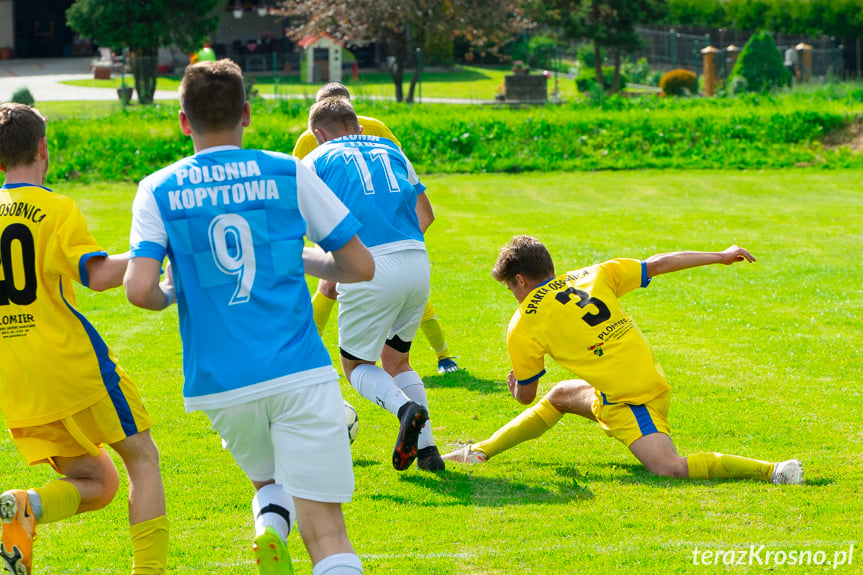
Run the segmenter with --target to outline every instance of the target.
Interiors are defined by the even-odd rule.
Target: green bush
[[[35,100],[31,92],[25,86],[13,92],[10,102],[17,103],[33,107]]]
[[[744,91],[760,93],[791,85],[792,77],[790,71],[785,67],[783,58],[776,46],[772,37],[767,31],[762,31],[753,36],[746,44],[742,50],[732,71],[729,81],[736,89],[738,93]],[[742,79],[735,82],[738,77]]]
[[[854,102],[852,88],[827,100],[818,92],[776,96],[749,94],[736,98],[700,99],[606,96],[598,89],[593,97],[561,105],[515,109],[501,107],[424,104],[418,107],[358,99],[354,100],[359,114],[383,119],[401,141],[417,172],[517,172],[528,171],[667,168],[692,169],[749,169],[793,167],[800,164],[863,169],[863,155],[852,154],[845,148],[827,149],[820,143],[825,136],[849,128],[863,112],[863,105]],[[93,119],[65,118],[53,119],[47,132],[52,158],[48,181],[138,181],[150,173],[193,153],[191,140],[181,134],[176,121],[176,105],[160,104],[128,108],[126,113]],[[244,146],[290,152],[299,134],[305,129],[309,102],[298,100],[258,100],[253,101],[252,125],[245,131]]]
[[[532,68],[539,69],[549,70],[553,68],[555,64],[554,60],[557,52],[557,42],[549,36],[543,34],[531,38],[528,45],[529,51],[528,63]]]
[[[659,81],[659,86],[663,93],[669,96],[684,96],[697,94],[697,77],[692,71],[684,69],[674,69],[664,74]]]
[[[626,60],[621,67],[623,73],[625,73],[629,81],[638,84],[649,84],[651,80],[651,72],[649,64],[646,58],[640,58],[636,61]]]
[[[576,85],[580,93],[590,93],[592,85],[596,84],[596,72],[594,68],[582,68],[578,76],[575,80]],[[602,67],[603,77],[603,89],[607,91],[612,88],[614,69],[613,67]],[[621,70],[620,83],[621,90],[625,86],[628,80],[625,74]]]

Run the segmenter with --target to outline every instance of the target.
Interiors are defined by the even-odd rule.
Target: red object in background
[[[351,67],[352,71],[352,77],[354,81],[358,80],[358,64],[357,62],[353,62]]]

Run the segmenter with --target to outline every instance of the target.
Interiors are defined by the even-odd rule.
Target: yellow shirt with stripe
[[[61,420],[91,406],[109,393],[118,391],[120,370],[99,334],[77,309],[73,281],[88,285],[86,262],[92,256],[107,256],[88,231],[86,221],[73,200],[42,187],[29,185],[4,185],[0,190],[0,285],[0,407],[9,428],[29,427]]]
[[[360,126],[362,127],[362,134],[386,138],[394,142],[401,148],[401,144],[389,128],[383,123],[376,119],[359,115],[357,118]],[[300,135],[291,154],[301,160],[319,145],[315,137],[308,129]]]
[[[653,353],[651,346],[633,321],[620,306],[619,297],[639,287],[647,287],[648,280],[645,263],[632,259],[614,259],[559,276],[534,289],[522,302],[510,321],[507,337],[507,344],[515,376],[520,384],[531,383],[545,374],[544,357],[548,355],[561,365],[589,383],[611,403],[644,404],[669,389],[665,376]]]

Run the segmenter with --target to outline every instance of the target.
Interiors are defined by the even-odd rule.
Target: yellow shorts
[[[37,426],[10,429],[14,442],[30,465],[48,462],[53,465],[52,457],[75,457],[87,454],[97,456],[103,444],[112,444],[152,427],[153,421],[145,409],[138,390],[128,377],[121,371],[118,385],[95,404],[65,419]]]
[[[622,403],[609,403],[599,391],[591,407],[591,411],[606,434],[619,440],[628,447],[636,440],[643,436],[653,433],[660,432],[670,436],[670,428],[667,419],[670,403],[670,393],[667,391],[645,404],[637,405]]]

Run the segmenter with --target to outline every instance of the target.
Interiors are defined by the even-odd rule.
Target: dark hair
[[[216,61],[202,61],[187,67],[179,88],[180,105],[194,131],[202,134],[232,130],[241,122],[246,98],[242,72],[239,66],[228,58]]]
[[[46,123],[45,119],[38,110],[26,105],[12,102],[0,104],[0,165],[5,169],[32,164],[38,157],[40,140],[46,135]]]
[[[319,89],[316,94],[316,101],[320,101],[326,98],[335,97],[341,97],[350,100],[350,94],[347,88],[342,84],[338,82],[330,82]]]
[[[351,134],[357,134],[361,132],[356,114],[349,100],[342,97],[329,97],[321,100],[312,105],[309,116],[309,129],[313,132],[320,127],[332,132]]]
[[[555,276],[553,261],[550,254],[545,246],[537,239],[524,235],[515,236],[501,249],[496,263],[492,270],[492,275],[495,280],[509,284],[513,282],[516,275],[520,274],[532,280],[541,281]]]

